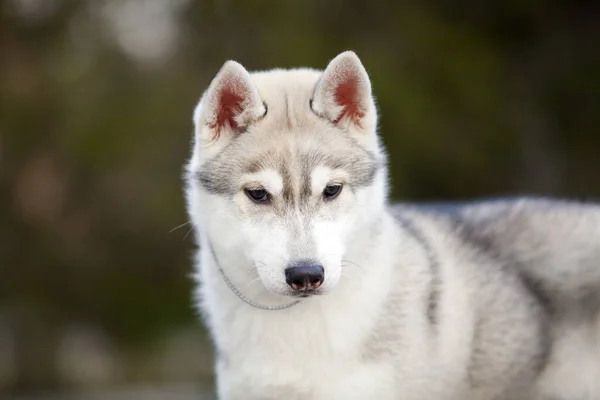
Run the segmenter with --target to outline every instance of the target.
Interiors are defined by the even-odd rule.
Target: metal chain
[[[269,311],[273,311],[286,309],[296,305],[302,301],[298,300],[287,304],[275,306],[267,305],[262,305],[255,302],[249,299],[240,292],[233,284],[226,275],[219,262],[217,258],[214,250],[211,243],[209,241],[209,246],[212,256],[223,279],[226,284],[235,295],[244,302],[249,305],[255,308]]]

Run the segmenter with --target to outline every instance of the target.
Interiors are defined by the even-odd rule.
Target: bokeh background
[[[302,66],[322,68],[339,52],[354,48],[370,73],[381,114],[381,131],[390,152],[394,199],[409,200],[464,199],[521,194],[548,195],[590,200],[600,197],[600,2],[579,0],[545,1],[422,0],[418,1],[310,0],[114,0],[1,0],[0,5],[0,397],[97,399],[210,398],[212,354],[204,331],[191,306],[190,257],[194,242],[187,223],[181,187],[181,170],[190,149],[192,111],[200,95],[224,61],[233,57],[250,69]]]

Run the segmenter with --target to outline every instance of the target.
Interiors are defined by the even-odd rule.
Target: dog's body
[[[218,394],[222,400],[239,399],[374,399],[573,400],[600,399],[600,206],[536,199],[505,200],[459,205],[387,205],[386,158],[376,133],[377,118],[367,75],[354,53],[343,53],[331,62],[324,72],[309,70],[276,70],[250,75],[237,63],[227,62],[205,94],[195,112],[196,144],[187,170],[188,208],[200,245],[197,263],[198,301],[217,349]],[[323,272],[306,286],[288,274],[306,270]]]

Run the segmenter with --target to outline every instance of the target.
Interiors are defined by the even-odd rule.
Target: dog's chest
[[[297,399],[330,399],[334,398],[355,399],[367,398],[375,393],[380,394],[377,398],[384,399],[389,398],[388,394],[379,392],[383,387],[392,387],[393,369],[390,363],[366,361],[364,344],[368,336],[366,324],[368,318],[359,321],[350,314],[331,314],[326,318],[310,317],[310,312],[302,316],[289,313],[289,317],[280,319],[282,315],[265,316],[263,312],[260,318],[253,318],[250,314],[236,321],[236,329],[216,335],[222,355],[218,363],[219,386],[229,393],[223,399]]]
[[[224,399],[316,399],[365,399],[374,395],[379,399],[393,398],[390,389],[393,385],[393,369],[391,364],[362,362],[355,354],[343,355],[333,353],[308,350],[293,354],[289,351],[273,349],[261,352],[255,351],[246,352],[245,357],[228,357],[225,365],[219,366],[219,379],[228,392]]]

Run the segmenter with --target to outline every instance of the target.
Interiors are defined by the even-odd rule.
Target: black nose
[[[305,291],[317,289],[324,282],[324,268],[320,265],[309,262],[297,262],[285,269],[286,283],[296,291]]]

